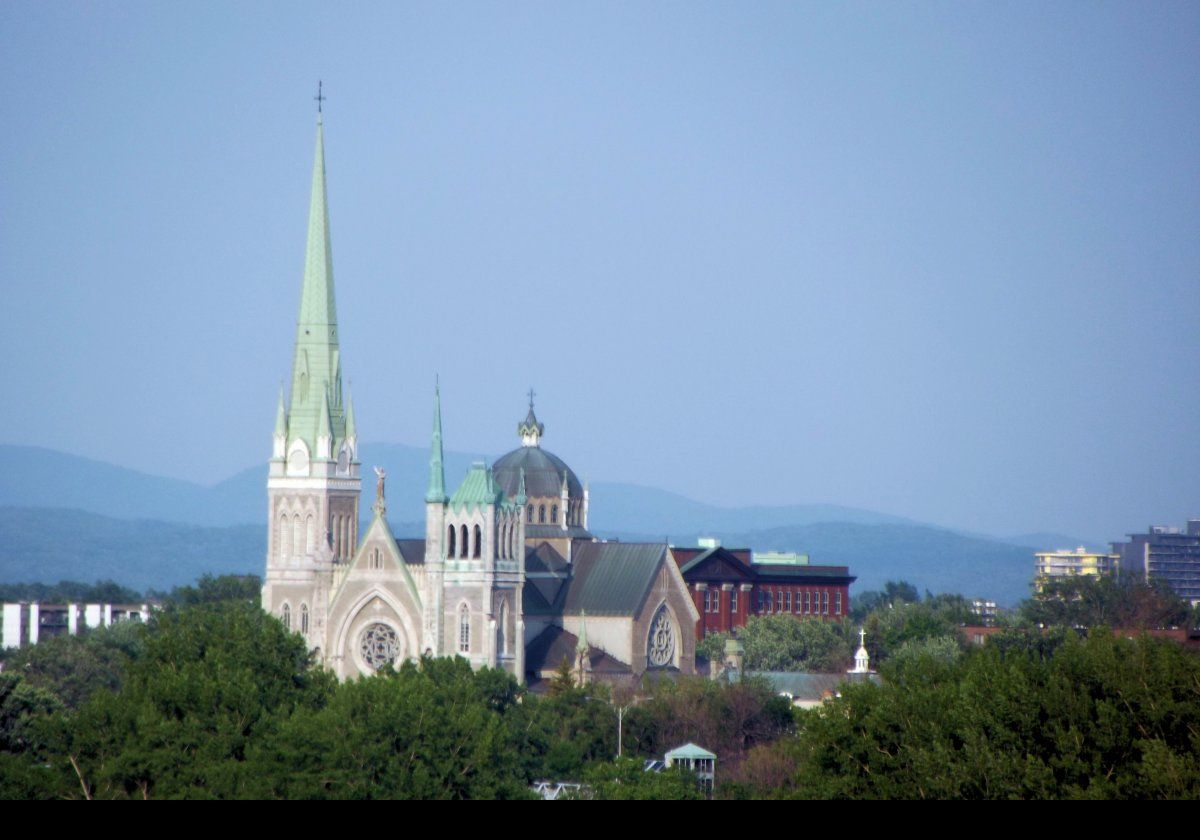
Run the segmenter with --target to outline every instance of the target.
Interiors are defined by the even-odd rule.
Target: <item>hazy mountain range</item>
[[[191,581],[204,572],[262,572],[265,553],[266,465],[247,469],[212,487],[161,477],[43,448],[0,445],[0,582],[112,579],[127,586],[163,588]],[[625,484],[594,483],[591,487],[591,531],[601,536],[626,539],[667,539],[678,545],[694,544],[698,536],[717,536],[727,545],[806,552],[819,564],[848,565],[859,580],[851,592],[879,588],[888,579],[907,579],[922,588],[988,597],[1009,605],[1026,596],[1033,565],[1032,550],[1096,543],[1056,534],[1031,534],[1005,539],[962,533],[876,512],[832,505],[720,508],[662,490]],[[422,448],[391,444],[363,444],[360,455],[364,464],[380,464],[388,470],[389,519],[398,535],[423,535],[423,493],[427,478],[428,453]],[[446,452],[447,484],[454,486],[477,456]],[[370,509],[371,481],[364,480],[364,513]]]

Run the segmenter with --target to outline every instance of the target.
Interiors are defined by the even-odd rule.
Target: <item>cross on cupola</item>
[[[521,438],[523,447],[539,447],[540,438],[544,433],[544,424],[538,422],[534,410],[534,401],[535,393],[532,387],[528,393],[529,401],[529,408],[526,418],[518,425],[518,433]]]

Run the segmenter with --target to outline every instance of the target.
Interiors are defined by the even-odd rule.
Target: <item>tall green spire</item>
[[[442,504],[447,501],[444,476],[441,414],[440,405],[440,386],[435,385],[435,402],[431,443],[429,486],[426,497],[426,502]]]
[[[316,147],[313,169],[306,256],[294,356],[290,408],[288,413],[289,439],[303,438],[314,455],[323,413],[331,426],[334,455],[346,434],[346,419],[343,402],[331,249],[326,195],[323,126],[319,118],[317,126]]]

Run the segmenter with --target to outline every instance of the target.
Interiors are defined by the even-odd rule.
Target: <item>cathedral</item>
[[[669,545],[601,541],[588,530],[590,493],[567,464],[540,445],[545,431],[532,406],[517,430],[521,445],[488,465],[478,461],[452,490],[444,471],[440,395],[435,389],[428,480],[424,493],[426,520],[424,539],[396,539],[386,519],[385,474],[378,468],[369,524],[360,535],[361,466],[358,457],[358,431],[352,398],[343,391],[325,184],[323,125],[318,118],[305,263],[289,393],[280,391],[267,484],[269,519],[263,607],[304,638],[319,660],[340,678],[349,678],[422,655],[463,656],[476,667],[502,668],[521,681],[537,685],[567,662],[578,680],[634,680],[649,671],[693,674],[697,611]]]

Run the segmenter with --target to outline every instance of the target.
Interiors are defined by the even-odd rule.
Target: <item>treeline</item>
[[[695,781],[675,773],[643,773],[641,756],[656,755],[687,740],[701,740],[735,768],[752,749],[795,732],[790,706],[761,682],[727,685],[696,679],[647,685],[642,693],[612,696],[604,685],[576,686],[567,674],[555,679],[545,697],[528,694],[504,671],[473,671],[463,659],[426,659],[368,678],[341,683],[313,664],[301,638],[246,598],[204,599],[223,590],[219,579],[196,589],[194,603],[170,604],[145,625],[127,623],[10,652],[0,677],[0,797],[11,798],[528,798],[535,780],[585,780],[592,798],[695,798]],[[624,760],[616,762],[619,706],[624,710]]]
[[[883,684],[853,684],[816,711],[796,711],[761,681],[728,683],[697,678],[647,682],[635,692],[575,685],[564,670],[544,696],[533,696],[500,670],[473,671],[462,659],[424,659],[370,678],[339,683],[312,662],[302,640],[257,606],[258,591],[242,579],[208,579],[178,591],[148,625],[124,624],[7,653],[0,679],[0,797],[10,798],[527,798],[536,780],[581,781],[592,798],[696,798],[698,789],[685,775],[642,772],[642,760],[692,740],[718,754],[717,796],[732,798],[1200,798],[1200,657],[1172,641],[1016,624],[981,647],[946,646],[960,603],[945,597],[903,600],[899,588],[861,620],[876,622]],[[849,641],[849,628],[776,616],[752,624],[767,640],[791,627],[814,656],[841,656],[811,639]],[[619,710],[623,715],[622,760],[616,760]]]
[[[984,620],[972,612],[971,603],[960,595],[921,593],[907,581],[889,581],[883,590],[866,592],[854,598],[852,615],[840,621],[782,615],[753,616],[736,634],[744,650],[744,667],[751,671],[809,671],[831,673],[846,671],[860,642],[859,630],[865,631],[865,645],[874,667],[896,658],[906,661],[928,655],[950,662],[969,649],[963,626],[981,624]],[[1051,582],[1012,612],[1001,612],[993,622],[1009,632],[1031,632],[1053,627],[1073,628],[1082,632],[1103,627],[1129,631],[1200,627],[1200,607],[1193,608],[1163,583],[1127,576],[1062,578]],[[720,663],[730,634],[710,633],[697,646],[701,657]]]
[[[119,584],[111,580],[103,580],[93,583],[66,580],[53,584],[35,582],[0,584],[0,602],[36,602],[56,604],[87,603],[138,604],[149,602],[181,605],[228,600],[245,600],[253,603],[258,601],[262,584],[261,578],[255,575],[228,575],[217,577],[205,574],[194,585],[178,586],[166,591],[152,589],[142,592]]]

